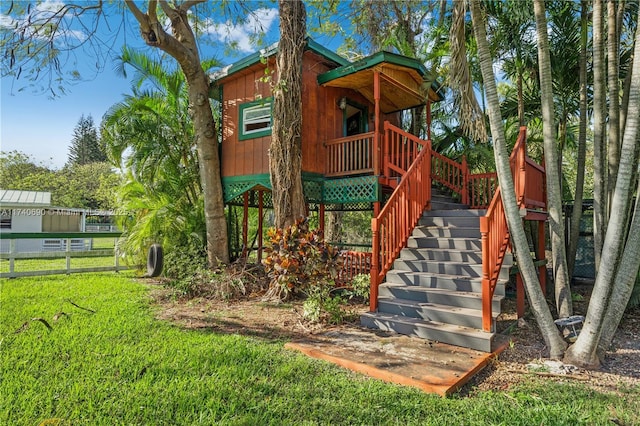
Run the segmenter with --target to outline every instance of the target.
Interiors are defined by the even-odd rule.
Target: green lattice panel
[[[314,180],[308,180],[304,179],[303,182],[303,189],[305,197],[308,203],[318,203],[322,202],[323,183],[322,180],[312,179]]]
[[[325,211],[366,211],[373,210],[373,204],[370,202],[362,202],[358,203],[354,203],[334,204],[325,204]]]
[[[225,203],[232,204],[236,204],[236,198],[256,186],[263,186],[267,188],[271,188],[271,185],[268,174],[259,175],[243,176],[223,178],[223,190]]]
[[[367,202],[374,202],[378,200],[379,186],[376,176],[367,176],[363,177],[358,177],[324,181],[324,194],[323,198],[325,203],[330,204],[349,204]]]
[[[254,190],[249,190],[249,207],[259,207],[259,198],[258,191]],[[272,199],[272,194],[268,191],[263,191],[263,208],[268,209],[273,208]],[[233,199],[225,203],[229,205],[242,206],[244,205],[244,198],[243,193]]]

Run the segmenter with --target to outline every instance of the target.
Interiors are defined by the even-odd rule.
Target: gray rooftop
[[[0,206],[5,207],[47,207],[51,205],[51,193],[49,192],[30,191],[12,190],[8,190],[0,189]]]

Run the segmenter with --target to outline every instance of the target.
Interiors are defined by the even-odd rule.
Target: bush
[[[194,236],[188,236],[177,242],[171,249],[166,251],[164,262],[164,273],[167,278],[178,281],[189,278],[201,270],[206,270],[207,264],[207,256],[204,244],[201,239]]]
[[[268,232],[268,239],[265,249],[265,258],[263,262],[266,271],[270,279],[270,285],[266,297],[270,299],[286,300],[293,296],[307,294],[310,288],[333,283],[340,267],[342,261],[339,255],[339,251],[325,242],[320,231],[310,231],[307,219],[300,219],[294,224],[284,229],[271,228]]]

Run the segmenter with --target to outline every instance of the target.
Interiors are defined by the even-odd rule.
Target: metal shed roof
[[[49,192],[32,191],[12,190],[8,190],[0,189],[0,206],[5,207],[47,207],[51,205],[51,193]]]

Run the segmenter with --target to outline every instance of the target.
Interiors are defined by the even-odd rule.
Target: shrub
[[[309,288],[333,282],[341,265],[341,260],[338,250],[325,242],[320,231],[310,231],[307,219],[300,219],[290,226],[283,229],[270,228],[268,232],[268,239],[265,249],[265,258],[263,262],[266,271],[270,279],[270,285],[266,297],[269,299],[286,300],[291,297],[297,295],[307,294]]]

